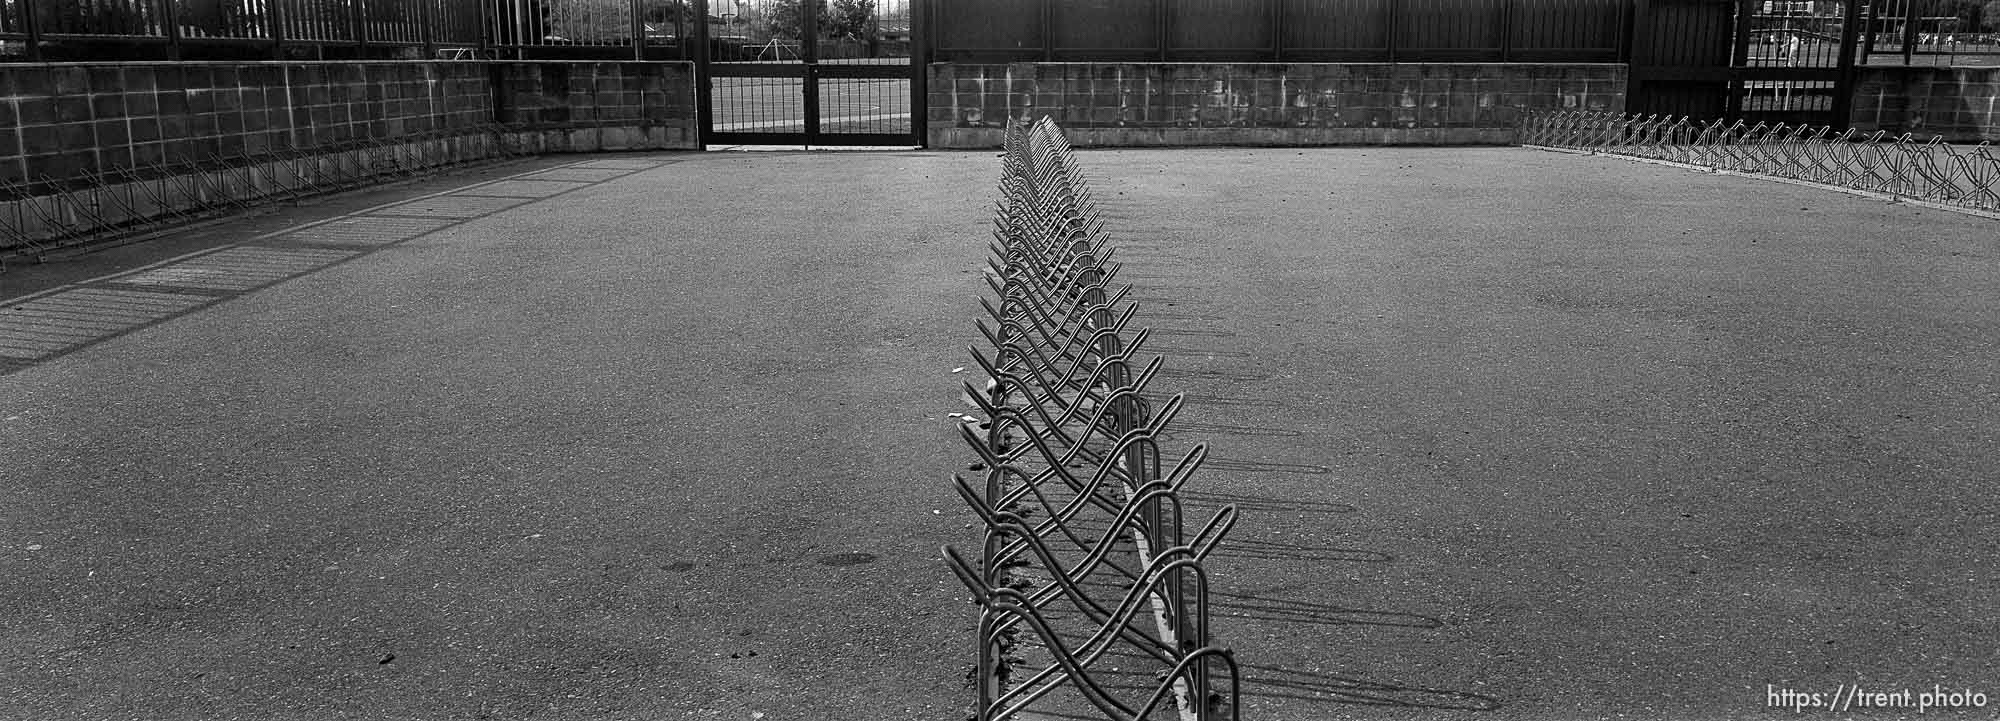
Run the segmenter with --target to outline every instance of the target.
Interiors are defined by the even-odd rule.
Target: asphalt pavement
[[[347,250],[357,255],[249,293],[217,288],[222,280],[263,267],[189,259],[82,285],[80,291],[213,296],[211,305],[0,375],[0,494],[0,607],[0,719],[358,719],[961,718],[972,612],[935,550],[971,531],[945,479],[961,458],[947,422],[970,315],[984,205],[998,173],[989,156],[883,155],[837,163],[804,154],[683,154],[590,163],[334,219],[338,222],[213,251]],[[389,243],[438,219],[464,221]]]
[[[970,460],[949,426],[975,318],[998,164],[991,153],[581,155],[407,188],[377,207],[356,201],[188,231],[88,276],[10,266],[13,357],[0,380],[0,649],[0,719],[963,719],[974,615],[935,550],[976,538],[945,478]],[[1994,221],[1815,189],[1605,158],[1501,149],[1195,149],[1082,152],[1156,351],[1169,358],[1155,389],[1190,393],[1166,456],[1205,440],[1215,457],[1189,487],[1198,509],[1238,502],[1244,518],[1210,565],[1220,599],[1215,631],[1246,665],[1245,719],[1780,718],[1775,691],[1973,689],[1990,702],[1956,717],[1991,718],[2000,690],[2000,501],[2000,277]]]
[[[1180,373],[1161,382],[1191,394],[1178,441],[1209,441],[1218,462],[1195,487],[1244,506],[1244,521],[1209,569],[1222,585],[1220,631],[1247,665],[1245,718],[1739,719],[1799,717],[1798,695],[1867,692],[1983,692],[1985,708],[1930,709],[1926,717],[1992,718],[2000,699],[2000,538],[1993,485],[2000,475],[2000,232],[1993,220],[1806,187],[1616,159],[1518,149],[1213,150],[1083,154],[1098,176],[1146,324],[1167,331],[1154,345]],[[1916,718],[1913,707],[1848,709],[1849,718]]]

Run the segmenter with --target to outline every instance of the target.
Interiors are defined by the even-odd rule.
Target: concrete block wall
[[[493,86],[497,89],[493,121],[508,124],[520,124],[558,134],[564,141],[554,145],[573,152],[621,150],[699,149],[698,115],[695,103],[695,77],[692,62],[545,62],[493,63]]]
[[[1850,126],[1866,131],[1885,130],[1895,134],[1912,133],[1925,139],[1938,135],[1953,143],[2000,142],[2000,67],[1860,67],[1850,117]]]
[[[428,108],[440,97],[484,97],[484,76],[461,72],[467,79],[452,78],[449,69],[407,64],[329,63],[297,64],[257,63],[109,64],[0,65],[0,180],[11,182],[68,179],[116,168],[203,161],[215,156],[282,148],[301,148],[447,125],[480,115],[472,100],[455,101],[458,108]]]
[[[681,62],[542,62],[385,61],[379,62],[105,63],[0,65],[0,180],[33,193],[47,179],[59,182],[121,168],[137,169],[273,150],[314,151],[356,141],[394,139],[427,132],[474,128],[498,122],[583,131],[565,150],[693,148],[696,137],[692,66]]]
[[[1479,64],[1038,63],[983,64],[940,63],[930,66],[928,137],[933,148],[998,148],[1007,118],[1054,117],[1074,145],[1401,145],[1511,144],[1518,138],[1517,121],[1524,110],[1558,108],[1609,110],[1624,108],[1627,68],[1617,64]]]

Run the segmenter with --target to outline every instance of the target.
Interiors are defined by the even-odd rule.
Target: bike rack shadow
[[[1383,626],[1422,629],[1435,629],[1444,626],[1442,619],[1410,613],[1349,608],[1326,603],[1275,598],[1251,594],[1211,591],[1211,596],[1217,599],[1214,607],[1222,616],[1297,624],[1337,626]]]
[[[1244,664],[1246,697],[1319,701],[1349,705],[1477,711],[1496,711],[1504,705],[1501,700],[1490,696],[1468,692],[1397,685],[1326,673],[1254,664]]]

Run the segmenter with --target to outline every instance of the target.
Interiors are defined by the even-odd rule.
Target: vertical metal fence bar
[[[492,57],[488,54],[493,51],[494,41],[492,30],[493,14],[488,2],[476,0],[473,4],[475,6],[478,25],[478,48],[480,57],[485,58]],[[707,0],[696,0],[697,3],[705,7]]]
[[[348,28],[358,52],[365,51],[365,39],[367,35],[365,24],[365,14],[362,10],[368,0],[348,0],[344,5],[347,12],[347,22]]]
[[[42,59],[40,34],[35,6],[38,4],[30,0],[25,0],[17,3],[24,31],[27,37],[26,42],[26,52],[30,61],[39,63]]]
[[[1054,48],[1055,42],[1053,30],[1053,4],[1059,0],[1042,0],[1039,4],[1039,29],[1041,41],[1041,58],[1043,62],[1052,62],[1054,58]]]
[[[1271,50],[1271,62],[1284,62],[1284,41],[1286,0],[1267,0],[1268,6],[1267,20],[1270,24]]]
[[[927,130],[929,110],[928,99],[928,70],[932,49],[928,26],[932,16],[928,0],[911,0],[908,6],[911,42],[910,61],[912,71],[911,82],[911,98],[910,131],[916,144],[921,147],[928,147]]]
[[[1843,25],[1841,43],[1836,61],[1838,72],[1832,103],[1832,113],[1835,124],[1845,125],[1850,122],[1856,76],[1857,47],[1862,28],[1862,5],[1865,0],[1848,0]]]
[[[1384,12],[1385,38],[1385,48],[1387,62],[1394,63],[1398,61],[1399,27],[1398,17],[1407,5],[1405,1],[1390,2]]]
[[[644,18],[641,7],[641,0],[630,0],[629,7],[630,16],[629,30],[631,34],[632,48],[632,59],[636,61],[642,61],[646,59],[644,50],[646,42]]]
[[[417,22],[419,32],[418,39],[421,46],[422,58],[426,60],[437,59],[437,45],[433,25],[439,22],[444,15],[439,4],[440,0],[417,0]]]
[[[1735,68],[1747,66],[1751,35],[1752,19],[1758,0],[1737,0],[1728,31],[1731,42],[1730,59],[1730,73],[1727,86],[1726,116],[1737,117],[1742,113],[1747,88],[1744,78]]]
[[[691,0],[695,15],[700,21],[695,24],[694,33],[693,59],[695,68],[695,93],[697,121],[696,136],[697,148],[706,149],[713,122],[712,79],[710,49],[710,29],[706,19],[709,13],[709,0]]]
[[[804,128],[808,144],[817,143],[821,129],[820,119],[819,79],[816,66],[820,59],[819,36],[818,0],[783,0],[800,3],[800,57],[803,67]]]
[[[1906,1],[1906,16],[1904,21],[1902,50],[1903,64],[1907,66],[1913,63],[1915,50],[1919,37],[1918,31],[1920,25],[1919,8],[1915,2]]]
[[[285,44],[284,11],[284,4],[282,0],[266,0],[266,19],[267,33],[269,37],[272,60],[282,60],[286,58]]]
[[[157,13],[156,17],[163,23],[167,46],[167,55],[169,60],[179,60],[181,56],[181,32],[175,0],[154,0]]]
[[[1620,48],[1619,57],[1620,61],[1630,63],[1636,53],[1634,36],[1637,30],[1639,19],[1643,15],[1635,5],[1621,3],[1618,15],[1618,22],[1621,28],[1619,35],[1619,42]],[[1640,4],[1647,0],[1638,0]]]
[[[1867,58],[1874,53],[1876,35],[1879,30],[1879,16],[1875,8],[1875,0],[1849,0],[1862,5],[1866,17],[1864,24],[1865,30],[1863,34],[1861,56],[1861,62],[1867,62]]]

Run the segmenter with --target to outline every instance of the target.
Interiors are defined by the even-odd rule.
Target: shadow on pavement
[[[1180,496],[1191,503],[1235,504],[1241,511],[1279,511],[1293,513],[1350,513],[1358,510],[1352,505],[1341,503],[1287,499],[1246,494],[1222,493],[1199,491],[1183,491]],[[1238,543],[1232,539],[1231,544]]]
[[[1258,595],[1211,591],[1212,609],[1220,616],[1300,624],[1333,625],[1364,625],[1432,629],[1443,627],[1442,620],[1416,614],[1348,608],[1322,603],[1273,598]]]
[[[1248,539],[1231,539],[1227,545],[1218,547],[1211,555],[1217,557],[1266,560],[1311,561],[1345,561],[1363,563],[1388,563],[1395,557],[1380,552]]]
[[[1243,664],[1245,697],[1290,699],[1360,705],[1482,711],[1498,710],[1503,704],[1499,699],[1468,692],[1400,686],[1323,673],[1254,664]]]

